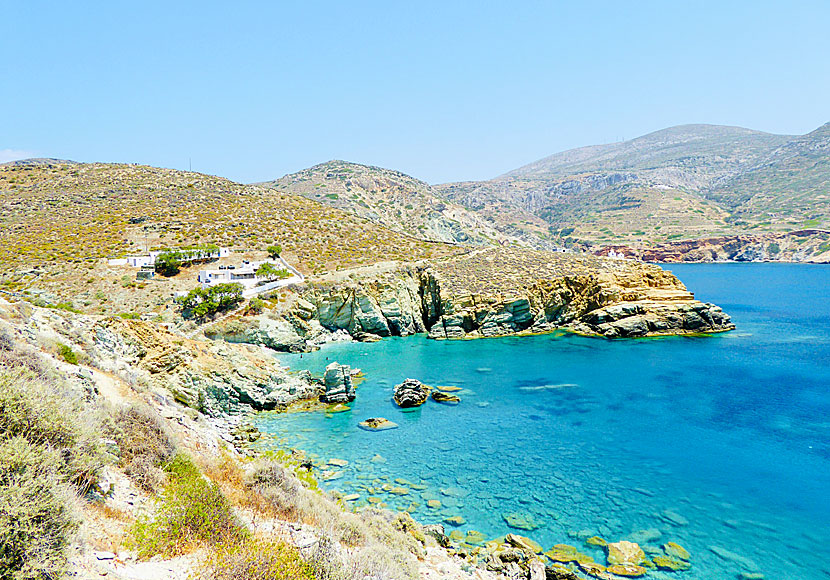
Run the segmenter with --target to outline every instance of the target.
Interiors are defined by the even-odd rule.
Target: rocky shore
[[[382,269],[313,282],[297,290],[297,295],[282,312],[232,320],[209,327],[205,334],[231,341],[261,344],[277,350],[299,352],[315,349],[322,341],[342,339],[375,340],[381,337],[427,333],[433,339],[457,339],[544,333],[560,329],[590,335],[612,338],[721,332],[735,328],[728,315],[715,305],[698,301],[675,276],[657,266],[633,261],[503,248],[487,248],[449,259],[430,262],[392,264]]]
[[[691,262],[783,262],[806,263],[830,263],[830,231],[815,229],[805,229],[783,233],[745,234],[704,238],[666,242],[650,245],[639,245],[617,244],[593,247],[589,252],[599,256],[612,254],[649,262],[672,263]]]

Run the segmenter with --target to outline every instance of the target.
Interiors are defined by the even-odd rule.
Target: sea
[[[319,377],[332,360],[360,369],[364,378],[348,411],[333,413],[324,408],[302,412],[260,414],[257,426],[266,434],[259,447],[301,448],[314,460],[322,488],[356,498],[347,502],[354,510],[371,506],[410,511],[420,523],[441,523],[458,538],[473,530],[491,539],[518,532],[548,547],[567,543],[605,564],[603,549],[584,543],[588,537],[635,541],[655,555],[666,542],[677,542],[690,553],[691,569],[681,572],[649,571],[646,578],[820,580],[830,579],[830,266],[792,264],[666,264],[699,299],[720,304],[738,326],[734,331],[708,336],[608,340],[565,334],[437,342],[420,335],[371,343],[333,343],[314,353],[276,355],[293,370],[307,369]],[[432,387],[456,387],[460,403],[451,406],[430,401],[414,410],[399,409],[392,400],[393,385],[413,377]],[[357,423],[371,417],[383,417],[399,425],[396,429],[374,432],[361,429]]]

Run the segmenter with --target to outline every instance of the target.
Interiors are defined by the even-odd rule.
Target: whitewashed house
[[[218,284],[231,283],[240,283],[243,287],[243,296],[247,297],[288,285],[302,283],[305,277],[297,270],[279,257],[276,261],[270,260],[255,262],[246,262],[239,266],[220,266],[216,269],[200,270],[198,277],[199,283],[205,288]],[[256,271],[265,263],[271,264],[276,270],[286,270],[289,276],[283,279],[276,279],[256,276]]]

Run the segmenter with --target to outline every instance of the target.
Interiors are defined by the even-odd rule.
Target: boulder
[[[423,530],[425,535],[433,537],[439,545],[445,548],[450,547],[450,540],[445,534],[445,529],[441,524],[423,525]]]
[[[355,400],[355,392],[352,380],[351,371],[349,365],[341,365],[337,362],[333,362],[326,367],[324,378],[325,392],[323,396],[324,401],[328,403],[343,403]]]
[[[396,404],[403,408],[417,407],[423,404],[426,400],[430,390],[418,380],[408,378],[403,383],[399,384],[394,387],[394,393],[393,397]]]

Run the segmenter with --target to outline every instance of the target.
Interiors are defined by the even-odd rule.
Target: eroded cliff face
[[[323,390],[307,376],[291,374],[266,352],[255,346],[195,341],[173,333],[162,326],[149,322],[83,315],[32,306],[24,302],[10,303],[0,300],[0,325],[18,339],[38,348],[56,351],[60,345],[68,346],[80,362],[121,378],[139,390],[162,393],[185,405],[212,416],[242,413],[249,411],[280,408],[300,399],[317,397]]]
[[[208,332],[229,339],[264,344],[279,350],[309,350],[325,340],[347,336],[362,340],[427,332],[433,339],[457,339],[551,332],[560,329],[612,338],[714,332],[734,329],[729,317],[714,305],[697,301],[676,277],[656,266],[637,262],[568,255],[493,248],[475,251],[461,258],[432,263],[406,264],[379,272],[308,284],[278,322],[270,315],[219,324]],[[268,329],[279,328],[279,332],[269,333]]]

